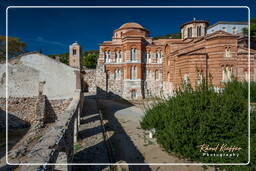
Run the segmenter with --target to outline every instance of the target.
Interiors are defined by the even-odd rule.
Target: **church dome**
[[[128,22],[130,23],[126,23],[122,25],[119,29],[123,29],[132,28],[136,28],[143,29],[143,28],[140,24],[133,22]]]

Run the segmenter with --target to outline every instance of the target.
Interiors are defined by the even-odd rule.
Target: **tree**
[[[153,38],[154,40],[161,39],[170,39],[168,38],[175,39],[181,39],[181,33],[171,33],[173,34],[169,34],[161,36],[157,36]]]
[[[256,36],[256,18],[251,18],[250,23],[250,36]],[[248,30],[249,29],[245,28],[244,27],[243,32],[245,35],[248,35]]]
[[[22,42],[19,38],[13,37],[8,37],[8,57],[14,57],[21,54],[25,52],[26,44],[27,43]],[[0,60],[1,60],[5,59],[6,53],[6,36],[0,36]]]
[[[65,53],[63,54],[59,54],[47,55],[50,57],[54,58],[55,56],[59,56],[60,58],[60,62],[65,63],[63,64],[69,65],[69,53]]]
[[[85,66],[87,68],[96,68],[97,62],[97,58],[99,57],[95,54],[89,54],[86,56],[84,56],[83,60],[83,64],[82,62],[83,66]]]

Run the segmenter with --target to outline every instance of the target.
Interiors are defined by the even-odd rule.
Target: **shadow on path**
[[[134,105],[133,104],[126,100],[119,97],[120,100],[118,100],[98,99],[98,103],[99,107],[102,111],[103,115],[103,118],[108,121],[108,125],[105,125],[107,131],[113,131],[113,134],[109,139],[112,145],[114,156],[115,163],[121,160],[124,161],[129,164],[130,163],[145,163],[143,155],[141,153],[134,144],[129,136],[124,129],[119,121],[115,115],[117,111],[119,111],[130,107]],[[129,170],[136,171],[146,171],[151,170],[149,166],[147,165],[129,165]]]

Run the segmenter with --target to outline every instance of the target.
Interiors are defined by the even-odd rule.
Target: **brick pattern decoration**
[[[149,32],[140,25],[136,23],[127,23],[123,25],[113,33],[112,41],[104,41],[100,46],[100,53],[98,61],[96,82],[98,89],[106,94],[115,94],[126,99],[133,99],[132,91],[136,91],[136,99],[146,98],[151,96],[172,95],[173,91],[180,86],[184,79],[188,79],[193,86],[198,85],[203,75],[209,82],[211,78],[211,82],[217,87],[221,87],[225,81],[223,77],[224,70],[228,67],[232,68],[232,75],[241,81],[246,79],[248,72],[248,50],[238,36],[223,31],[219,31],[206,35],[205,30],[207,27],[207,21],[195,21],[184,24],[181,28],[184,39],[164,39],[154,40],[149,36]],[[256,50],[251,49],[250,59],[251,69],[250,80],[255,80],[255,66]],[[122,74],[121,80],[116,81],[114,75],[116,70],[120,70]],[[194,32],[191,38],[186,37],[188,27],[192,27]],[[136,67],[136,80],[131,79],[132,74],[131,72],[133,67]],[[116,52],[121,52],[121,61],[116,62]],[[201,26],[201,35],[197,37],[196,30],[197,26]],[[132,57],[133,49],[136,49],[135,58]],[[109,60],[106,60],[106,53],[110,54],[108,55]],[[159,58],[160,51],[161,54]]]

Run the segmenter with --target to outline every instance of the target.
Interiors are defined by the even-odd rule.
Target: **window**
[[[104,54],[104,61],[105,63],[109,63],[110,61],[110,51],[105,51]]]
[[[118,53],[119,52],[115,52],[115,62],[117,63],[119,59],[117,58],[119,58]]]
[[[227,32],[226,27],[222,27],[222,30],[226,32],[226,30]]]
[[[198,85],[202,84],[203,80],[203,72],[202,71],[198,73],[197,84]]]
[[[248,83],[249,79],[248,71],[245,71],[245,81],[247,81]]]
[[[214,31],[215,30],[211,30],[212,34]]]
[[[118,57],[119,61],[117,61],[121,63],[122,61],[121,51],[118,52]]]
[[[197,36],[201,36],[201,26],[197,26]]]
[[[117,73],[118,75],[117,71],[118,73],[117,68],[114,73],[114,80],[118,79],[117,78]]]
[[[136,79],[136,66],[132,66],[131,69],[131,79],[134,80]]]
[[[117,51],[116,53],[115,51],[115,61],[116,63],[120,63],[121,61],[121,51]]]
[[[226,67],[223,67],[222,76],[222,81],[225,82],[230,81],[231,80],[232,72],[232,67],[228,66],[224,66]]]
[[[226,47],[225,50],[225,57],[231,57],[231,47]]]
[[[76,55],[76,49],[73,49],[73,55]]]
[[[189,27],[188,30],[188,37],[192,37],[192,27]]]
[[[147,63],[151,63],[151,61],[150,52],[148,51],[146,55],[146,61]]]
[[[184,84],[187,85],[189,82],[189,75],[188,74],[184,74],[183,79]]]
[[[236,27],[233,27],[232,30],[233,34],[236,34],[237,32],[237,31]]]
[[[157,69],[155,72],[155,80],[158,80],[159,78],[159,71]]]
[[[132,89],[134,90],[131,90],[131,99],[135,99],[136,97],[136,90]]]
[[[159,51],[157,51],[156,54],[156,63],[159,63]]]
[[[131,61],[136,61],[136,50],[137,49],[133,48],[131,50]]]
[[[170,81],[170,74],[171,73],[167,72],[167,81]]]

